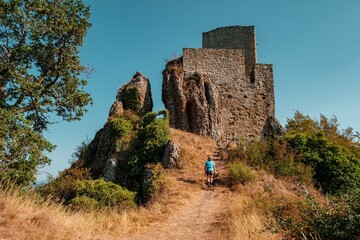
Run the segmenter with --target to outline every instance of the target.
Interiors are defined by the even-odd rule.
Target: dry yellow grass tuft
[[[95,236],[107,236],[103,239],[112,239],[111,235],[118,236],[127,232],[131,229],[134,224],[142,220],[135,217],[139,214],[135,211],[131,211],[119,213],[106,212],[94,212],[90,213],[78,212],[72,212],[66,209],[61,205],[53,203],[49,201],[45,202],[41,202],[35,193],[28,193],[25,195],[17,190],[11,189],[1,190],[0,197],[0,235],[1,239],[91,239]]]
[[[245,240],[272,239],[281,239],[280,237],[266,230],[268,220],[262,214],[256,207],[252,199],[247,196],[238,195],[233,197],[229,204],[229,234],[233,240]]]

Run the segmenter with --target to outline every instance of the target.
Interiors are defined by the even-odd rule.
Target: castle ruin
[[[169,118],[171,127],[205,136],[209,136],[216,140],[229,139],[240,137],[250,141],[270,136],[276,131],[278,126],[274,116],[274,91],[272,65],[256,63],[256,48],[254,27],[235,26],[219,28],[203,34],[203,49],[183,48],[183,56],[167,63],[163,72],[162,97],[165,106],[169,113]],[[153,104],[149,78],[148,79],[138,71],[130,81],[119,89],[115,100],[110,109],[109,116],[103,128],[98,131],[90,144],[83,162],[83,166],[90,169],[93,178],[103,178],[134,189],[141,192],[145,187],[132,185],[133,175],[129,174],[129,167],[134,166],[128,163],[134,147],[142,141],[131,139],[137,135],[124,137],[120,134],[115,134],[118,124],[122,125],[124,121],[131,122],[135,126],[139,125],[133,114],[141,117],[152,111]],[[167,167],[176,164],[176,160],[171,160],[179,155],[179,150],[175,143],[169,141],[166,145],[164,157],[155,161],[160,161]],[[142,175],[136,175],[143,183],[146,179],[146,167],[142,165]]]
[[[192,48],[184,48],[182,58],[169,62],[163,74],[163,101],[170,114],[170,125],[175,128],[213,137],[217,141],[225,136],[242,137],[250,141],[269,136],[273,131],[273,124],[275,112],[273,74],[272,64],[259,64],[256,60],[256,43],[254,26],[231,26],[219,28],[203,33],[203,39],[202,48],[198,49]],[[197,86],[195,95],[190,89],[194,89],[193,85]],[[171,94],[164,93],[170,89]],[[198,89],[205,89],[203,93]]]

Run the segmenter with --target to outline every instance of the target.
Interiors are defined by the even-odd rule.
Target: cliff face
[[[215,139],[219,139],[222,133],[220,112],[219,93],[216,87],[208,76],[206,75],[195,72],[190,74],[184,74],[182,63],[182,57],[169,62],[163,72],[162,99],[166,108],[169,112],[171,127],[205,136],[209,136]]]
[[[110,123],[111,120],[125,115],[128,110],[140,116],[152,111],[153,104],[152,102],[150,86],[149,80],[138,71],[133,77],[130,82],[121,87],[118,91],[115,101],[111,107],[108,119],[103,128],[98,131],[89,146],[89,151],[86,162],[84,164],[85,166],[90,168],[92,173],[95,178],[102,177],[111,181],[115,181],[117,177],[116,170],[117,168],[121,167],[123,159],[126,159],[127,151],[119,148],[118,137],[111,134]]]

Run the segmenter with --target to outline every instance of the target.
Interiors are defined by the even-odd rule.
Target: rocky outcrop
[[[163,72],[162,99],[166,108],[169,112],[170,118],[170,125],[171,127],[205,136],[209,136],[215,139],[219,139],[222,135],[220,110],[219,93],[216,87],[207,75],[195,72],[186,74],[183,70],[182,65],[182,58],[179,58],[167,63],[166,68]]]
[[[117,94],[116,99],[110,110],[109,116],[118,116],[122,115],[124,110],[130,110],[137,114],[142,115],[148,112],[152,111],[153,105],[151,93],[151,89],[149,80],[142,74],[138,71],[133,77],[130,82],[126,84],[119,89]]]
[[[172,168],[177,167],[179,163],[178,162],[180,155],[180,149],[174,141],[170,140],[167,144],[165,148],[165,150],[162,162],[165,168]]]
[[[103,128],[98,131],[89,146],[89,150],[86,162],[84,164],[85,166],[90,168],[92,173],[95,178],[102,177],[110,181],[115,181],[117,178],[116,171],[119,167],[119,162],[124,161],[128,152],[117,149],[118,137],[112,135],[111,132],[109,122],[113,119],[120,117],[128,111],[134,112],[139,115],[143,115],[148,112],[152,111],[153,104],[152,102],[150,86],[149,80],[138,71],[133,77],[130,82],[121,87],[118,91],[115,102],[112,104],[107,121]]]

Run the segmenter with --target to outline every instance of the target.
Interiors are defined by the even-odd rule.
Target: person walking
[[[207,186],[209,187],[213,187],[213,183],[214,175],[216,172],[216,168],[215,163],[211,158],[209,155],[208,158],[206,162],[205,163],[205,173],[207,177]]]

